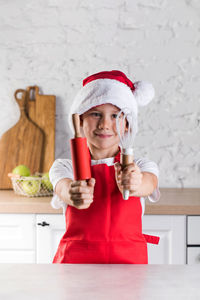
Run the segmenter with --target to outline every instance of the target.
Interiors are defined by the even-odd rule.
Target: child
[[[67,205],[66,214],[66,231],[60,242],[57,252],[54,258],[54,263],[117,263],[144,264],[148,263],[147,252],[147,242],[157,243],[156,237],[142,235],[142,216],[144,212],[144,198],[148,197],[153,202],[159,200],[158,179],[158,169],[156,164],[146,159],[137,159],[122,171],[120,163],[119,137],[116,130],[116,117],[118,112],[125,107],[130,109],[135,114],[135,122],[133,130],[137,131],[137,117],[138,105],[145,105],[152,100],[155,91],[150,83],[142,82],[132,83],[121,71],[105,71],[87,77],[83,82],[83,86],[73,102],[69,115],[69,123],[72,128],[71,117],[74,112],[80,115],[82,132],[87,139],[91,160],[92,178],[88,181],[73,181],[72,161],[68,159],[57,159],[52,166],[50,172],[50,178],[57,196],[57,207]],[[123,187],[131,192],[128,200],[124,200],[122,196]],[[56,204],[56,198],[54,198],[54,207]],[[123,125],[121,120],[121,130]]]

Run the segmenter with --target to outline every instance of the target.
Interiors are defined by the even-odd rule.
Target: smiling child
[[[52,166],[50,172],[50,179],[53,185],[55,193],[52,204],[56,208],[65,207],[66,231],[60,242],[57,252],[54,258],[54,263],[119,263],[142,264],[148,263],[147,242],[158,243],[158,238],[142,234],[142,216],[144,212],[146,196],[151,201],[159,200],[158,177],[158,168],[155,163],[145,158],[139,158],[122,170],[120,163],[119,137],[116,128],[116,118],[119,111],[125,107],[131,110],[135,116],[135,121],[133,130],[137,131],[137,123],[138,105],[146,105],[151,101],[154,95],[154,90],[151,84],[144,82],[132,83],[121,71],[104,71],[87,77],[83,82],[83,87],[74,100],[69,115],[69,124],[72,128],[71,118],[72,114],[77,112],[80,116],[82,133],[86,138],[91,157],[92,178],[87,181],[75,181],[73,177],[72,162],[68,159],[57,159]],[[120,119],[120,129],[122,133],[126,133],[128,120]],[[130,196],[128,200],[124,200],[122,196],[123,189],[130,190]]]

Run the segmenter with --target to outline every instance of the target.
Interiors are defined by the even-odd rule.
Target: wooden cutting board
[[[23,164],[30,168],[32,174],[41,170],[42,154],[44,138],[44,135],[41,129],[35,124],[27,118],[25,111],[26,91],[22,89],[20,89],[15,92],[15,98],[20,107],[21,115],[19,120],[17,124],[6,132],[5,132],[0,140],[0,189],[11,189],[12,187],[11,181],[8,177],[7,174],[13,170],[17,165]]]
[[[55,159],[55,111],[56,97],[53,95],[44,95],[39,93],[39,86],[31,86],[27,88],[27,94],[26,109],[29,119],[38,125],[43,131],[45,136],[43,152],[43,158],[41,166],[41,172],[48,172],[53,163]]]

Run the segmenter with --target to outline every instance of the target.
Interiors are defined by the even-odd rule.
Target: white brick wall
[[[0,134],[16,122],[19,115],[12,96],[16,88],[23,88],[35,84],[39,85],[44,93],[48,93],[57,95],[56,120],[56,157],[69,157],[67,142],[69,135],[66,122],[68,109],[73,98],[81,86],[81,80],[89,74],[103,70],[119,69],[123,71],[134,80],[148,79],[154,84],[156,91],[156,97],[150,106],[140,109],[140,117],[139,132],[136,139],[135,148],[136,155],[147,156],[157,162],[160,168],[160,186],[165,187],[199,187],[200,179],[200,53],[200,0],[138,0],[134,1],[130,0],[68,0],[0,0]]]

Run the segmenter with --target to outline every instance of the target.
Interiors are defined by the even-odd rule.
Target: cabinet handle
[[[45,226],[49,226],[50,224],[44,221],[42,223],[38,223],[36,224],[44,227]]]

